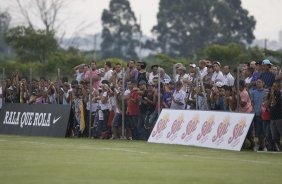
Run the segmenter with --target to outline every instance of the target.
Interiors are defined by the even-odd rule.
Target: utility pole
[[[263,40],[265,41],[264,44],[264,56],[266,59],[267,55],[267,44],[268,40],[267,39]]]
[[[142,18],[141,13],[139,16],[140,24],[139,22],[140,27],[140,31],[139,46],[139,59],[141,62],[142,58],[142,28],[141,30],[142,26],[141,27],[142,20],[141,22]]]

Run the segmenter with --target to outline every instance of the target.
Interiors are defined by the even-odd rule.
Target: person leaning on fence
[[[174,109],[185,109],[185,100],[186,94],[184,90],[182,88],[182,83],[179,81],[175,83],[175,87],[176,89],[173,94],[172,97],[171,107],[169,108]]]
[[[262,72],[260,76],[260,78],[264,81],[265,87],[266,88],[271,88],[271,87],[275,81],[275,74],[273,74],[270,70],[270,69],[272,65],[272,63],[267,59],[266,59],[262,61]]]
[[[223,68],[223,82],[225,86],[233,86],[234,84],[235,79],[234,78],[231,73],[231,67],[229,65],[225,65]]]
[[[96,61],[92,61],[91,66],[91,68],[88,68],[86,72],[85,73],[84,81],[85,80],[90,82],[90,78],[92,77],[92,85],[93,89],[98,90],[100,86],[101,78],[99,71],[96,68]],[[89,75],[91,74],[90,70],[92,67],[92,76]]]
[[[255,145],[253,149],[254,149],[254,151],[262,150],[267,151],[267,149],[265,143],[265,136],[266,134],[264,126],[266,126],[264,122],[263,121],[261,114],[262,114],[261,110],[262,110],[263,103],[266,99],[267,98],[268,90],[264,89],[264,82],[260,79],[259,78],[256,82],[256,84],[257,82],[256,89],[251,92],[251,97],[255,115],[254,118],[254,124],[255,136],[254,141]]]
[[[148,94],[146,81],[142,80],[141,80],[138,85],[139,87],[139,93],[140,99],[139,97],[140,103],[139,101],[140,107],[139,105],[140,113],[137,126],[138,138],[138,139],[142,140],[146,140],[148,136],[149,133],[147,129],[145,129],[145,121],[147,113],[148,105],[148,100],[147,102]]]
[[[271,122],[270,126],[271,128],[272,138],[274,142],[276,151],[282,151],[282,147],[280,141],[281,136],[282,138],[282,102],[280,88],[280,84],[278,83],[274,83],[271,88],[270,91],[268,99],[269,99],[270,118]]]
[[[125,81],[128,82],[132,80],[133,80],[137,81],[138,77],[138,69],[137,71],[135,64],[136,66],[136,61],[134,60],[129,60],[127,64],[127,68],[125,74]]]
[[[139,61],[138,63],[137,61],[136,68],[138,71],[137,83],[139,84],[140,81],[145,81],[147,84],[148,80],[149,74],[146,70],[146,68],[147,64],[144,62]]]
[[[213,64],[214,70],[214,72],[211,80],[214,85],[216,82],[224,82],[224,77],[222,72],[221,71],[221,65],[219,61],[215,61]]]
[[[140,114],[140,108],[139,106],[140,102],[140,98],[138,92],[137,83],[135,80],[131,80],[127,85],[128,85],[128,89],[130,90],[129,100],[128,98],[127,105],[128,122],[129,130],[129,135],[128,139],[132,140],[132,139],[136,140],[138,135],[137,128],[138,119]]]

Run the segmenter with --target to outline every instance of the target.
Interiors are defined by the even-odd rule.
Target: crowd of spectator
[[[3,81],[0,89],[1,101],[5,103],[52,104],[71,105],[71,114],[68,133],[69,136],[90,136],[94,138],[113,139],[122,139],[122,128],[124,124],[125,138],[129,140],[147,140],[158,117],[159,111],[164,108],[177,109],[192,109],[226,111],[234,112],[255,113],[255,117],[247,137],[253,150],[276,151],[281,151],[280,137],[282,136],[282,114],[281,91],[280,83],[282,75],[278,66],[274,65],[267,59],[262,61],[254,61],[243,63],[237,69],[227,65],[223,66],[217,61],[201,60],[197,63],[191,63],[187,69],[181,62],[174,65],[174,75],[169,75],[162,66],[154,65],[149,69],[145,62],[128,61],[127,66],[123,71],[121,64],[112,64],[109,60],[105,63],[103,68],[96,68],[96,62],[92,62],[91,65],[84,64],[74,67],[75,79],[71,82],[66,78],[53,82],[43,77],[30,80],[15,73]],[[85,123],[85,128],[81,128],[81,123]]]

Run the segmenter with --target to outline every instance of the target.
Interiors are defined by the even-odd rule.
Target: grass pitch
[[[97,140],[81,139],[66,139],[12,136],[0,135],[0,184],[14,184],[23,183],[30,184],[71,183],[78,184],[82,183],[129,184],[147,184],[152,183],[167,184],[165,183],[173,184],[177,183],[202,184],[206,183],[213,184],[255,183],[258,184],[280,184],[282,179],[282,154],[261,153],[247,152],[249,151],[238,152],[208,149],[174,145],[150,144],[146,142],[134,141]]]

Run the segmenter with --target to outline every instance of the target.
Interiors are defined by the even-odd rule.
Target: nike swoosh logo
[[[60,117],[56,119],[55,117],[53,120],[53,124],[55,124],[61,117],[60,115]]]

